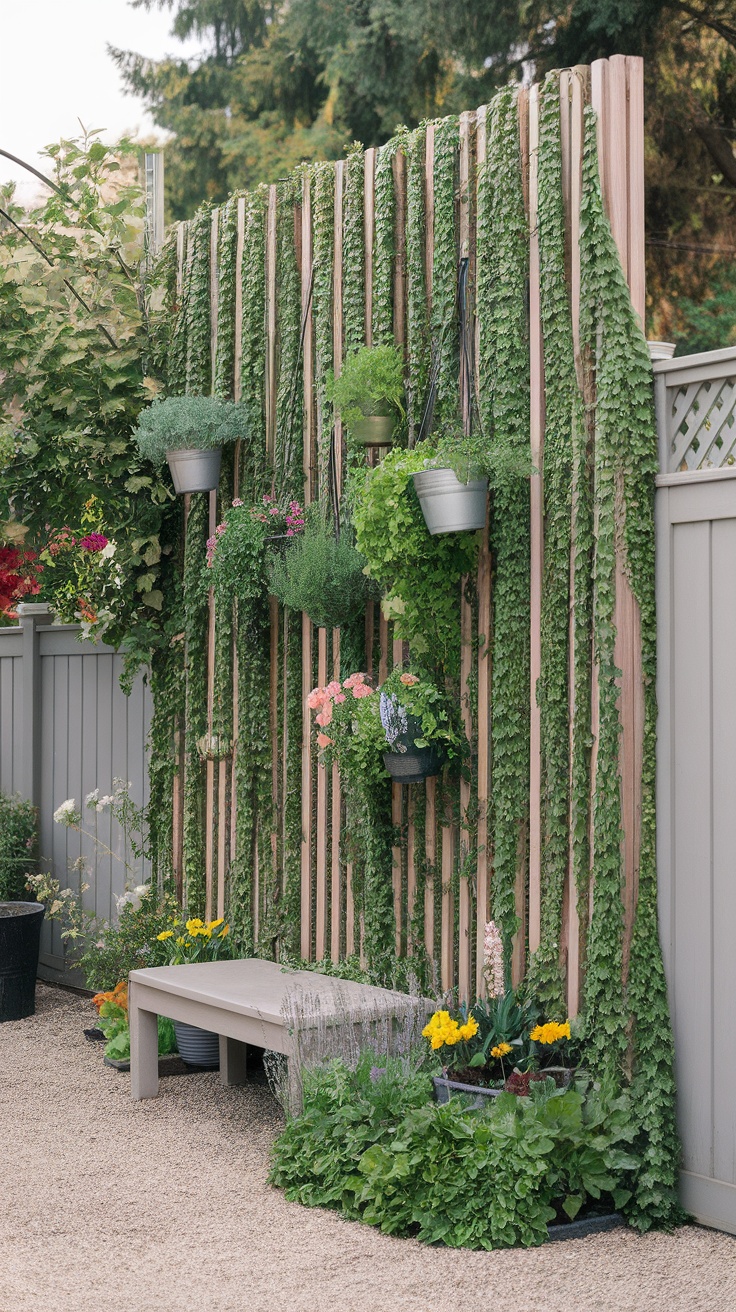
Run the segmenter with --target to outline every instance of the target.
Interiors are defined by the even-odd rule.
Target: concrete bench
[[[424,999],[306,971],[296,971],[262,959],[243,959],[132,970],[129,977],[129,1016],[131,1040],[131,1093],[134,1101],[158,1095],[158,1014],[219,1034],[221,1084],[245,1084],[247,1044],[286,1055],[289,1065],[289,1106],[297,1111],[301,1100],[301,1067],[308,1055],[331,1055],[323,1042],[325,1034],[346,1026],[353,1028],[354,1046],[369,1045],[371,1035],[380,1027],[382,1047],[403,1051],[415,1041],[433,1004]],[[294,1021],[302,1004],[302,1017]],[[311,1025],[315,1042],[310,1042]]]

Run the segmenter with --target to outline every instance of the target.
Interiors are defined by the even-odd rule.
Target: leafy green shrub
[[[94,941],[90,941],[79,959],[79,964],[85,973],[87,987],[103,990],[112,990],[120,980],[127,980],[129,971],[138,968],[167,964],[168,956],[165,941],[158,941],[158,935],[171,928],[172,923],[178,920],[180,909],[175,897],[170,894],[160,897],[151,889],[142,895],[126,901],[120,906],[118,926],[106,925],[100,930]]]
[[[26,876],[33,868],[35,863],[36,833],[37,818],[35,809],[30,802],[0,793],[0,901],[17,901],[29,899],[25,884]]]
[[[489,1248],[539,1244],[547,1238],[547,1224],[573,1219],[583,1211],[621,1210],[641,1230],[653,1222],[636,1204],[641,1161],[631,1149],[637,1131],[634,1111],[628,1094],[596,1086],[584,1077],[564,1091],[547,1080],[531,1086],[528,1098],[503,1093],[482,1110],[468,1110],[460,1098],[440,1106],[430,1101],[429,1075],[415,1071],[405,1059],[390,1059],[381,1064],[369,1053],[362,1054],[355,1072],[338,1061],[305,1075],[303,1115],[289,1121],[276,1142],[270,1181],[284,1190],[288,1199],[309,1205],[332,1207],[396,1235],[414,1235],[428,1243],[442,1242],[453,1247]],[[673,1199],[672,1220],[678,1219]]]
[[[327,398],[340,413],[343,422],[348,430],[366,416],[376,415],[403,414],[404,383],[402,354],[395,346],[379,345],[374,347],[362,347],[344,360],[339,378],[330,373],[327,384]]]
[[[442,665],[448,673],[456,672],[460,649],[460,580],[463,574],[473,571],[477,561],[479,542],[478,535],[463,533],[430,536],[414,488],[412,474],[424,469],[435,448],[424,442],[412,451],[393,449],[377,467],[367,472],[362,483],[356,478],[353,486],[354,516],[357,549],[366,557],[370,574],[387,592],[383,607],[397,622],[397,636],[410,640],[413,656],[420,659],[431,656],[433,665]]]
[[[186,395],[154,400],[150,406],[141,411],[135,433],[140,453],[155,465],[161,465],[168,450],[183,449],[205,450],[231,443],[246,436],[248,429],[247,411],[242,404],[201,396]]]
[[[297,538],[304,530],[304,513],[298,502],[292,500],[286,508],[280,506],[271,495],[265,495],[254,505],[247,505],[237,498],[225,513],[213,536],[207,540],[207,556],[202,578],[203,588],[213,585],[217,606],[225,610],[236,598],[240,604],[239,619],[254,618],[267,597],[269,566],[269,539],[276,538],[283,540]]]
[[[366,559],[356,549],[349,533],[343,532],[338,541],[322,515],[309,518],[304,534],[281,556],[273,556],[270,573],[270,589],[282,604],[298,611],[304,611],[317,627],[338,628],[361,616],[368,598],[375,593],[375,585],[365,574]]]

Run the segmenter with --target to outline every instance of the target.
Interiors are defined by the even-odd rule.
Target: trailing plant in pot
[[[177,494],[214,490],[219,482],[222,447],[246,436],[248,428],[246,409],[241,404],[203,396],[186,395],[157,399],[140,414],[135,434],[140,453],[158,467],[167,459]]]
[[[284,506],[279,504],[273,496],[266,494],[255,504],[249,505],[236,498],[208,540],[203,583],[214,587],[217,604],[224,609],[236,599],[239,605],[239,618],[241,622],[249,615],[253,617],[267,597],[269,568],[268,555],[284,548],[301,535],[305,526],[304,511],[295,499]]]
[[[404,417],[404,386],[402,353],[395,347],[388,344],[372,347],[362,347],[344,360],[339,376],[329,373],[327,385],[327,398],[341,415],[351,443],[361,446],[386,446],[391,444],[396,423]]]
[[[461,739],[447,698],[426,675],[396,667],[379,689],[380,716],[388,750],[384,750],[383,761],[393,780],[400,783],[415,783],[438,773],[448,758],[459,754]]]
[[[185,921],[175,920],[171,926],[157,935],[157,942],[163,945],[166,964],[176,965],[230,959],[229,926],[222,917],[205,923],[199,918],[192,918]],[[173,1024],[179,1052],[184,1061],[192,1065],[213,1069],[219,1064],[219,1039],[217,1034],[174,1019]]]
[[[424,467],[413,474],[414,483],[428,530],[433,535],[473,531],[483,528],[486,518],[486,498],[489,486],[493,488],[530,473],[530,466],[502,447],[495,447],[487,442],[482,432],[478,431],[469,435],[449,429],[435,441],[432,448],[425,451]]]
[[[413,450],[393,449],[378,466],[354,478],[351,490],[357,549],[365,556],[370,574],[388,592],[383,602],[385,612],[396,622],[395,636],[409,640],[413,655],[420,658],[431,652],[432,659],[447,675],[459,674],[460,630],[460,578],[476,568],[479,540],[468,533],[433,537],[428,532],[413,485],[412,474],[425,468],[427,459],[435,449],[428,441]]]
[[[306,527],[295,544],[282,556],[273,555],[270,570],[270,589],[283,606],[306,613],[317,627],[338,628],[362,617],[366,602],[376,591],[375,585],[365,574],[366,559],[354,546],[352,531],[344,529],[338,537],[323,515],[319,513],[308,517]]]

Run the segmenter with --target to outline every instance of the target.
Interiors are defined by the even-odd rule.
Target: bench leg
[[[220,1066],[220,1083],[226,1086],[246,1084],[247,1080],[246,1068],[247,1050],[247,1044],[227,1036],[219,1035]]]
[[[136,1007],[134,987],[131,987],[129,1001],[129,1018],[131,1045],[131,1095],[134,1100],[156,1097],[158,1093],[158,1014]]]

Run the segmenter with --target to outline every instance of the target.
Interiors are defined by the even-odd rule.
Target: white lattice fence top
[[[724,351],[710,352],[659,363],[654,367],[657,378],[657,405],[660,440],[660,468],[663,473],[671,473],[720,468],[736,465],[736,348]]]

